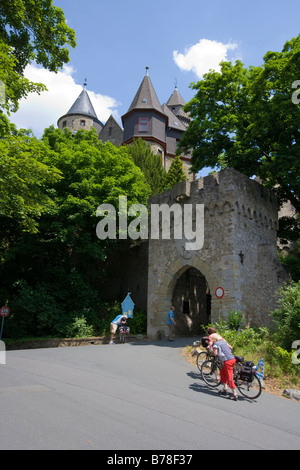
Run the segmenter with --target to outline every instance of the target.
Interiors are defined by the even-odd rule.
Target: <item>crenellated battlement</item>
[[[226,169],[217,173],[199,179],[193,182],[182,182],[172,189],[152,198],[149,202],[154,204],[181,205],[183,214],[186,205],[192,205],[193,209],[198,205],[204,205],[204,217],[201,221],[204,225],[204,242],[199,250],[190,251],[186,249],[186,240],[171,239],[167,240],[149,240],[148,281],[148,334],[153,336],[165,326],[165,313],[174,301],[180,312],[178,327],[183,332],[192,331],[197,322],[204,324],[210,321],[216,321],[232,308],[243,312],[249,324],[253,323],[262,325],[270,322],[268,312],[275,307],[275,292],[288,275],[278,261],[277,254],[278,204],[275,194],[256,181],[252,180],[233,169]],[[202,291],[189,307],[192,296],[191,291],[198,292],[202,285]],[[221,286],[225,293],[222,298],[216,297],[215,290]],[[209,290],[211,297],[211,305],[209,315],[206,296]],[[194,214],[193,222],[196,227],[198,223]],[[191,313],[183,315],[183,308]]]

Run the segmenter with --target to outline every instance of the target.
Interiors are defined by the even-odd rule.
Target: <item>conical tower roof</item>
[[[66,115],[75,114],[83,115],[87,115],[98,120],[97,116],[94,109],[86,89],[83,89],[82,91],[74,103],[69,110]]]
[[[191,119],[189,113],[184,112],[182,108],[186,103],[177,88],[177,86],[175,86],[175,88],[172,94],[166,104],[169,109],[180,119],[182,123],[186,126],[188,125]]]
[[[183,106],[187,103],[185,101],[179,92],[176,86],[172,94],[166,104],[168,105],[166,106],[175,106],[173,107],[179,106]]]
[[[138,90],[127,112],[128,113],[134,110],[149,109],[154,109],[161,113],[162,113],[162,109],[159,101],[151,81],[148,72],[148,67],[146,67],[146,73]]]

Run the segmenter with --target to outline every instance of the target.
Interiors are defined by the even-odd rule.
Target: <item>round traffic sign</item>
[[[215,294],[217,298],[222,298],[224,295],[224,289],[221,287],[217,287],[216,291],[215,289]]]
[[[10,309],[8,307],[4,306],[2,307],[1,307],[0,311],[0,315],[3,317],[7,317],[10,313]]]

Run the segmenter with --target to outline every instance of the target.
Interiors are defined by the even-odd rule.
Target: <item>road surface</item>
[[[182,354],[183,347],[192,343],[194,339],[179,338],[172,343],[164,341],[122,344],[11,351],[6,351],[6,365],[0,365],[0,450],[39,450],[82,450],[86,449],[123,450],[181,451],[209,449],[300,449],[300,404],[265,392],[254,403],[242,398],[237,402],[218,396],[215,390],[209,389],[199,377],[198,369],[186,361]]]

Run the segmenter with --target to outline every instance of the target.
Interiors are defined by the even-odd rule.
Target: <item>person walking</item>
[[[173,341],[173,337],[174,329],[176,325],[174,314],[175,308],[173,305],[168,313],[168,319],[169,335],[168,339],[169,341]]]

